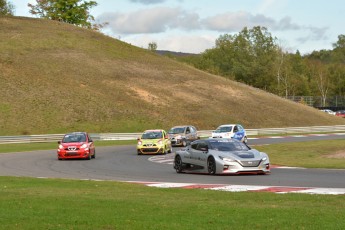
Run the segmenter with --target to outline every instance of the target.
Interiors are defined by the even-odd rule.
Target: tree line
[[[250,29],[246,27],[236,34],[225,34],[220,36],[215,42],[214,48],[208,49],[199,55],[192,55],[185,57],[177,58],[192,65],[199,69],[256,87],[283,97],[296,96],[321,96],[322,100],[322,106],[326,106],[326,98],[332,96],[345,96],[345,35],[338,35],[338,41],[333,44],[333,49],[329,50],[313,51],[311,54],[301,55],[298,50],[294,53],[290,53],[284,50],[284,48],[278,44],[278,39],[272,36],[270,32],[265,27],[257,26]]]
[[[94,17],[90,13],[90,8],[97,6],[97,2],[93,1],[73,0],[36,0],[35,4],[28,3],[29,11],[32,15],[47,19],[59,21],[75,25],[84,28],[98,30],[103,27],[107,23],[101,24],[96,24]],[[14,5],[10,1],[4,0],[0,0],[0,15],[14,15]]]

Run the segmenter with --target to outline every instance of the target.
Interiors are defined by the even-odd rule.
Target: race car
[[[58,160],[67,159],[74,159],[78,158],[90,160],[91,158],[95,158],[96,154],[95,146],[93,141],[90,137],[88,133],[84,132],[72,132],[74,133],[69,133],[65,135],[61,141],[58,141],[59,147],[58,145],[57,156]]]
[[[267,154],[251,148],[244,143],[235,139],[227,138],[210,138],[195,141],[184,149],[176,151],[173,166],[177,173],[187,172],[185,173],[195,173],[222,174],[241,174],[245,173],[258,174],[266,174],[270,173],[270,162]]]
[[[212,132],[212,138],[231,138],[236,139],[245,143],[247,143],[247,135],[245,130],[242,125],[238,124],[226,124],[224,125],[220,125],[216,130]]]
[[[144,131],[140,138],[138,138],[137,149],[137,153],[138,155],[145,154],[162,154],[171,153],[172,151],[172,146],[167,134],[165,130],[157,129],[155,130],[148,130]]]
[[[182,146],[184,147],[189,143],[193,141],[198,139],[198,135],[197,130],[194,126],[188,125],[183,125],[179,126],[175,126],[171,128],[168,132],[168,135],[171,142],[172,146]]]

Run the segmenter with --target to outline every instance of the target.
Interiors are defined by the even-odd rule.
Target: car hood
[[[61,145],[65,147],[74,146],[79,147],[86,143],[87,142],[74,142],[70,143],[62,143]]]
[[[179,133],[175,134],[168,134],[169,138],[171,138],[179,136],[183,136],[185,134],[183,133]]]
[[[252,150],[244,151],[227,151],[229,152],[215,151],[220,156],[230,158],[238,160],[244,160],[248,159],[253,160],[259,160],[261,159],[266,155],[254,149],[250,149]]]
[[[156,143],[161,140],[163,139],[141,139],[141,140],[143,144],[152,143]]]

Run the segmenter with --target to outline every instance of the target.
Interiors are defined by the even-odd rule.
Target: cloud
[[[258,14],[254,15],[248,12],[240,11],[238,12],[230,12],[213,16],[205,19],[202,22],[205,28],[222,32],[236,32],[241,30],[245,27],[251,28],[255,26],[263,26],[275,30],[297,30],[302,28],[296,24],[293,24],[290,17],[285,17],[278,21],[275,20],[262,14]]]
[[[209,35],[184,35],[180,36],[174,35],[166,37],[160,38],[155,36],[147,35],[140,35],[142,36],[126,37],[125,41],[138,47],[147,48],[150,42],[156,42],[158,50],[169,50],[178,52],[195,53],[200,53],[207,49],[208,49],[215,45],[213,44],[217,37]]]
[[[123,14],[125,13],[105,13],[101,15],[97,18],[98,21],[107,22],[109,27],[114,33],[127,34],[159,33],[167,31],[169,29],[176,29],[191,30],[199,28],[199,18],[198,14],[192,13],[188,13],[184,11],[179,8],[159,7],[145,9]]]
[[[330,38],[327,36],[327,32],[329,28],[327,27],[320,28],[309,26],[308,27],[304,27],[302,28],[310,32],[306,36],[302,36],[296,39],[299,43],[303,44],[309,41],[315,41],[326,40]]]
[[[304,43],[311,40],[324,40],[328,39],[326,34],[329,29],[328,27],[319,28],[319,27],[308,26],[300,25],[293,23],[291,17],[285,17],[279,20],[275,20],[262,14],[258,14],[254,15],[248,12],[240,11],[238,12],[230,12],[209,17],[202,20],[201,22],[205,29],[216,31],[229,33],[234,32],[239,32],[245,27],[251,28],[255,26],[262,26],[266,27],[270,31],[280,31],[284,32],[291,31],[300,32],[306,35],[301,37],[296,40],[300,43]]]

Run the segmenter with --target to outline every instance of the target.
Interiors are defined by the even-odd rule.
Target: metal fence
[[[336,108],[341,107],[339,108],[345,107],[345,96],[330,96],[326,98],[325,105],[323,105],[322,98],[321,96],[289,96],[285,98],[296,102],[305,104],[309,106],[318,108],[321,107],[334,107]]]
[[[300,134],[298,133],[338,133],[345,132],[345,125],[339,125],[337,126],[322,126],[300,127],[276,128],[250,129],[246,129],[248,136],[273,135]],[[23,143],[41,143],[56,142],[62,139],[65,134],[46,134],[42,135],[33,135],[11,136],[0,136],[0,144]],[[143,133],[91,133],[90,136],[95,140],[105,141],[108,140],[136,140]],[[198,131],[198,135],[201,137],[210,137],[213,130],[201,130],[203,131]]]

